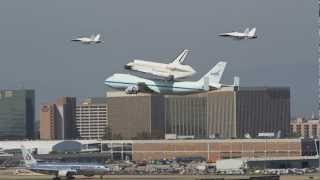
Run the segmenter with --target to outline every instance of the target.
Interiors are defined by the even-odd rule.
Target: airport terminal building
[[[109,121],[112,132],[121,134],[123,139],[131,139],[137,134],[143,132],[148,132],[151,136],[157,135],[174,134],[179,137],[204,138],[233,138],[231,137],[243,138],[247,133],[252,137],[256,137],[259,132],[281,132],[282,136],[286,136],[289,134],[290,118],[290,89],[287,87],[240,87],[239,89],[229,88],[223,88],[219,90],[185,95],[170,95],[148,94],[126,94],[122,92],[107,92],[109,111]]]

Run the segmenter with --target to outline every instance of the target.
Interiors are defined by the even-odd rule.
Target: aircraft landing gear
[[[73,175],[68,173],[66,177],[66,179],[70,180],[71,179],[75,179],[75,177],[71,176]]]
[[[173,82],[174,80],[174,76],[172,75],[170,75],[168,79],[169,81]]]

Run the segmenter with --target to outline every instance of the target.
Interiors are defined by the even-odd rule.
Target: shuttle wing
[[[164,69],[158,68],[154,68],[142,66],[132,66],[131,69],[132,70],[140,72],[147,74],[155,75],[157,76],[169,78],[171,74],[166,70]]]

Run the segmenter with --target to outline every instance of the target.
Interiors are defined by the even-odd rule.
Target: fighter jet
[[[256,28],[252,28],[251,30],[248,28],[246,28],[244,32],[233,32],[221,34],[219,34],[219,36],[226,37],[231,37],[237,39],[250,39],[257,38],[257,37],[255,33],[256,32]]]
[[[71,163],[49,163],[37,162],[36,160],[28,150],[23,146],[21,146],[21,149],[24,161],[25,166],[28,170],[39,173],[44,174],[54,175],[55,176],[54,180],[58,180],[62,177],[66,177],[67,179],[71,179],[75,175],[82,175],[87,176],[100,175],[102,178],[107,172],[111,170],[103,165],[97,164],[93,164]]]
[[[197,81],[175,81],[155,80],[147,79],[128,74],[115,74],[105,79],[105,84],[110,87],[117,89],[124,90],[128,94],[134,94],[140,92],[152,92],[164,94],[184,94],[198,92],[207,91],[213,89],[219,89],[224,85],[220,83],[220,80],[224,71],[225,67],[227,63],[222,61],[214,66],[210,71]]]
[[[104,41],[100,40],[100,34],[96,34],[98,35],[93,35],[90,37],[82,37],[75,39],[70,40],[72,41],[81,42],[81,43],[86,44],[96,44],[101,43]]]
[[[196,72],[191,66],[182,64],[184,61],[189,51],[189,50],[185,49],[174,61],[168,64],[164,63],[160,63],[149,61],[141,60],[137,60],[137,59],[125,65],[125,69],[131,70],[144,73],[153,75],[171,80],[179,79],[189,77],[195,74]]]

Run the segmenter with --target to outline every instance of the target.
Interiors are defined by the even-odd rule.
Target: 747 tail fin
[[[204,83],[205,83],[205,81],[210,85],[220,83],[221,78],[227,64],[227,62],[221,61],[219,62],[206,74],[198,81]]]
[[[26,166],[30,166],[36,164],[37,162],[29,151],[23,146],[21,146],[22,155]]]

